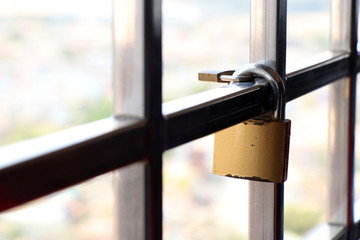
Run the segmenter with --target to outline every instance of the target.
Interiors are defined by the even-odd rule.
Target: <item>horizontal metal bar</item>
[[[287,101],[291,101],[308,93],[324,86],[350,74],[350,54],[346,53],[334,55],[329,52],[329,58],[325,60],[320,60],[318,63],[287,74],[286,88],[287,96]]]
[[[342,235],[342,232],[346,229],[346,225],[338,224],[333,224],[325,222],[324,222],[312,228],[304,237],[305,239],[309,240],[328,239],[344,239],[342,238],[337,238]],[[348,239],[350,238],[345,238]]]
[[[354,223],[349,227],[344,227],[342,231],[333,238],[331,239],[346,240],[359,240],[360,234],[360,221],[359,221],[355,223]]]
[[[356,64],[356,68],[355,70],[358,74],[360,71],[360,52],[358,52],[357,57]]]
[[[207,135],[245,120],[252,117],[262,114],[271,109],[270,107],[272,100],[272,92],[266,83],[264,82],[253,86],[245,86],[242,82],[240,86],[230,85],[169,102],[163,104],[163,111],[165,119],[166,147],[168,149],[185,143]],[[299,70],[294,71],[287,74],[286,87],[287,97],[287,101],[293,100],[308,93],[337,80],[349,74],[350,55],[346,53],[333,54],[328,53],[316,58],[316,63],[309,66],[313,61],[309,60],[306,65]]]
[[[122,118],[118,119],[110,118],[41,137],[0,148],[0,211],[2,211],[56,191],[81,182],[88,179],[110,171],[145,157],[145,142],[146,126],[145,122],[132,118]]]
[[[144,158],[147,154],[146,148],[147,123],[138,119],[126,117],[122,117],[117,119],[111,118],[52,134],[0,148],[0,212],[5,210],[62,189]],[[163,112],[165,120],[165,129],[163,129],[167,149],[186,143],[255,116],[265,113],[271,108],[272,96],[271,87],[264,81],[260,80],[255,83],[243,83],[239,85],[230,85],[163,104]],[[292,100],[349,74],[349,55],[345,54],[332,55],[308,67],[287,74],[287,101]],[[360,70],[360,64],[357,69]]]
[[[165,131],[167,134],[165,143],[166,149],[171,148],[201,137],[205,136],[219,130],[265,112],[263,108],[266,104],[262,102],[265,91],[271,88],[264,88],[265,82],[254,84],[252,83],[241,83],[241,85],[228,85],[224,87],[204,92],[163,104],[163,112],[165,119]]]

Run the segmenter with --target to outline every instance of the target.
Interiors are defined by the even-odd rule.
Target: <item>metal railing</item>
[[[272,92],[267,84],[226,86],[162,104],[161,93],[161,2],[157,0],[136,0],[128,2],[125,11],[135,11],[127,16],[135,23],[138,34],[121,45],[114,34],[115,56],[115,98],[114,117],[31,140],[18,143],[0,148],[0,210],[3,211],[102,174],[139,161],[144,163],[136,171],[144,180],[144,193],[139,193],[145,200],[143,222],[144,229],[142,235],[147,239],[162,239],[162,153],[166,150],[207,135],[268,111],[272,100]],[[357,15],[358,1],[347,1],[333,0],[334,5],[341,4],[351,13],[341,15],[339,22],[331,25],[337,27],[346,18],[345,24],[349,24],[350,38],[339,40],[341,44],[345,44],[348,49],[334,47],[333,52],[324,55],[321,59],[287,73],[286,80],[287,102],[295,99],[344,77],[350,77],[351,95],[349,99],[349,111],[344,120],[349,121],[348,130],[344,135],[350,139],[347,143],[346,175],[348,188],[346,225],[352,226],[353,156],[355,105],[355,78],[360,69],[360,57],[356,51],[357,35]],[[285,76],[286,28],[286,1],[275,1],[257,0],[252,2],[251,18],[266,18],[267,25],[257,21],[257,25],[252,26],[252,36],[251,61],[255,62],[259,61],[273,65],[280,75]],[[250,191],[257,196],[262,194],[269,200],[269,193],[274,195],[268,206],[273,205],[270,209],[254,210],[250,205],[250,214],[255,218],[249,222],[257,221],[257,227],[263,224],[267,230],[250,233],[251,239],[273,235],[275,239],[283,239],[282,200],[283,186],[271,184],[255,183]],[[135,84],[137,89],[130,93],[125,91],[123,86]],[[133,60],[127,61],[129,68],[119,67],[129,56],[134,56]],[[132,229],[121,233],[123,238],[130,235],[139,229]],[[114,4],[115,17],[120,7],[125,7]],[[123,73],[136,72],[141,74],[135,76]],[[121,55],[121,49],[127,49],[125,56]],[[268,221],[266,215],[275,221]],[[135,63],[143,58],[140,65]],[[115,21],[114,28],[119,27]],[[341,11],[333,8],[332,11]]]

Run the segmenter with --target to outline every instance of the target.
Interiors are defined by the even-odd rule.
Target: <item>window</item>
[[[163,151],[202,137],[268,111],[272,94],[267,84],[246,88],[239,86],[232,88],[225,86],[168,102],[162,104],[162,25],[161,0],[113,0],[114,23],[114,108],[112,117],[0,148],[0,210],[6,210],[108,172],[116,170],[115,198],[117,203],[116,216],[116,238],[121,239],[162,239],[163,183]],[[344,230],[328,236],[337,238],[349,236],[356,226],[353,219],[355,106],[356,76],[358,71],[357,36],[357,15],[358,1],[345,1],[335,0],[331,1],[330,52],[313,62],[307,62],[307,66],[296,66],[292,69],[286,67],[286,57],[287,1],[253,0],[251,4],[250,61],[264,63],[275,69],[282,78],[286,77],[287,101],[293,100],[326,85],[330,85],[329,99],[330,119],[329,129],[330,149],[329,160],[331,169],[329,184],[331,194],[328,198],[329,204],[329,219],[323,229],[329,229],[331,234],[334,228]],[[249,239],[283,239],[284,193],[284,184],[249,182]]]

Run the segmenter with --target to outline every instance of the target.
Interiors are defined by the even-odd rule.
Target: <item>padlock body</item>
[[[288,160],[291,120],[259,120],[251,119],[215,133],[215,140],[213,164],[213,173],[219,175],[237,178],[241,178],[253,180],[280,183],[286,181],[287,177]]]

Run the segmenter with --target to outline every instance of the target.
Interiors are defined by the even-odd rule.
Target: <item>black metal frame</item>
[[[265,113],[271,108],[268,104],[272,102],[272,92],[267,84],[261,81],[254,85],[227,86],[162,104],[161,93],[162,60],[161,43],[161,0],[156,0],[145,1],[145,58],[145,119],[123,116],[104,120],[67,130],[61,133],[67,140],[61,144],[54,143],[58,133],[52,134],[33,140],[1,148],[0,153],[2,164],[0,168],[0,210],[3,211],[102,174],[144,159],[148,161],[146,180],[148,184],[146,198],[146,233],[147,239],[162,239],[162,153],[166,150],[207,135],[252,117]],[[360,57],[356,51],[357,37],[357,1],[353,1],[352,46],[350,53],[345,52],[333,54],[320,61],[286,75],[287,102],[293,100],[343,77],[351,76],[351,94],[350,131],[353,135],[349,147],[354,148],[356,75],[360,70]],[[353,195],[353,169],[349,176],[351,192]],[[284,12],[279,18],[280,24],[286,24],[286,16]],[[354,161],[353,153],[348,159],[352,167]],[[350,232],[354,232],[352,224],[352,219],[349,219]],[[94,132],[93,129],[99,129],[90,136],[85,132]],[[349,202],[349,212],[352,212],[352,202]],[[23,149],[31,149],[30,151],[18,152]],[[284,74],[284,68],[277,69]],[[286,4],[278,6],[286,8]],[[108,125],[115,126],[109,129]]]

